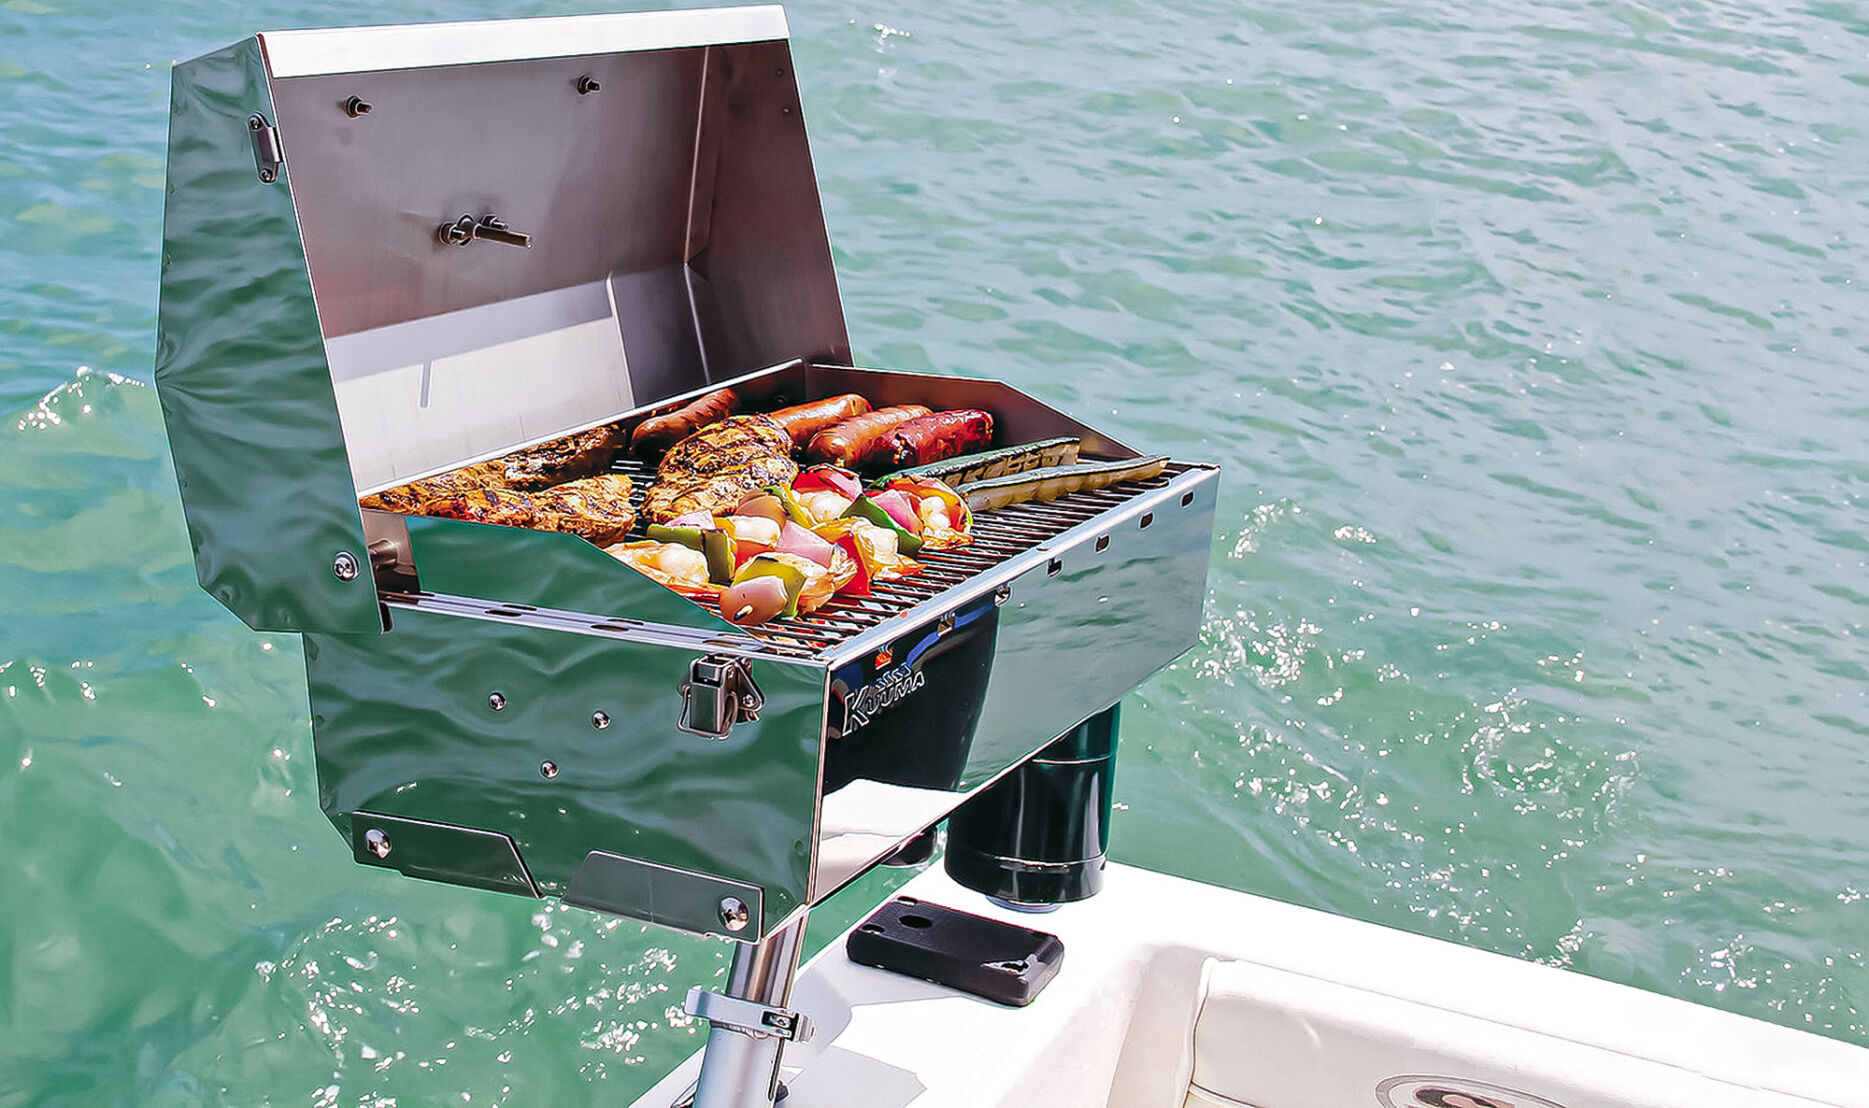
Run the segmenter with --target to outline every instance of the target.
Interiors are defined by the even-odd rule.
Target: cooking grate
[[[955,550],[919,553],[914,558],[925,567],[921,573],[899,581],[873,582],[871,596],[858,598],[839,596],[808,616],[777,620],[744,630],[778,652],[806,657],[828,650],[965,582],[969,579],[1123,504],[1143,492],[1161,487],[1191,467],[1171,461],[1160,476],[1105,489],[1075,493],[1044,503],[1031,502],[974,514],[973,543]],[[612,469],[632,478],[634,505],[640,510],[643,492],[655,478],[655,468],[634,459],[621,460]]]

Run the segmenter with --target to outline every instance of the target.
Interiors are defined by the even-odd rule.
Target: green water
[[[1869,386],[1869,11],[1839,2],[1454,3],[1329,0],[1307,5],[963,0],[943,5],[794,3],[794,47],[853,339],[865,363],[997,375],[1144,446],[1227,466],[1202,644],[1127,706],[1114,848],[1121,859],[1541,961],[1869,1046],[1869,996]],[[677,1013],[685,989],[722,973],[723,947],[548,905],[412,882],[358,867],[318,812],[298,642],[249,632],[197,589],[150,378],[169,64],[262,28],[591,11],[579,5],[393,2],[364,8],[0,1],[0,805],[0,1105],[623,1103],[699,1042]],[[883,894],[871,878],[821,913],[820,938]]]

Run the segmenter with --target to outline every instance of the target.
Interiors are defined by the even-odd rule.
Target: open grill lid
[[[755,8],[265,33],[175,68],[157,376],[202,585],[255,629],[371,634],[382,629],[357,495],[606,421],[632,410],[789,359],[849,365],[848,342],[780,8]]]

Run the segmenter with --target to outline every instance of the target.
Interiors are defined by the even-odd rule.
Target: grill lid
[[[341,552],[362,560],[368,543],[354,501],[363,493],[592,425],[645,405],[793,358],[849,365],[848,342],[780,8],[746,8],[263,34],[175,68],[158,373],[202,583],[255,629],[360,632],[379,629],[370,575],[333,578]],[[259,509],[308,520],[282,528],[255,525]]]

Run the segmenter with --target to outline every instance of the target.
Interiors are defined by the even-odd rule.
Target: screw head
[[[506,705],[506,699],[502,693],[496,691],[490,694],[488,698],[488,705],[490,709],[497,712],[503,710]]]
[[[539,771],[542,777],[549,780],[555,778],[559,772],[559,767],[554,761],[546,760],[541,763]]]
[[[750,921],[750,911],[745,903],[737,897],[728,896],[719,902],[719,917],[723,925],[731,932],[738,932],[746,928]]]
[[[593,713],[591,722],[593,727],[598,730],[606,730],[611,724],[611,718],[607,713],[600,710]]]
[[[360,564],[357,558],[351,553],[347,551],[340,551],[334,557],[332,567],[334,575],[339,579],[345,581],[354,580],[360,573]]]
[[[391,851],[391,845],[387,834],[380,829],[372,828],[367,831],[365,837],[366,848],[379,859],[387,858]]]

